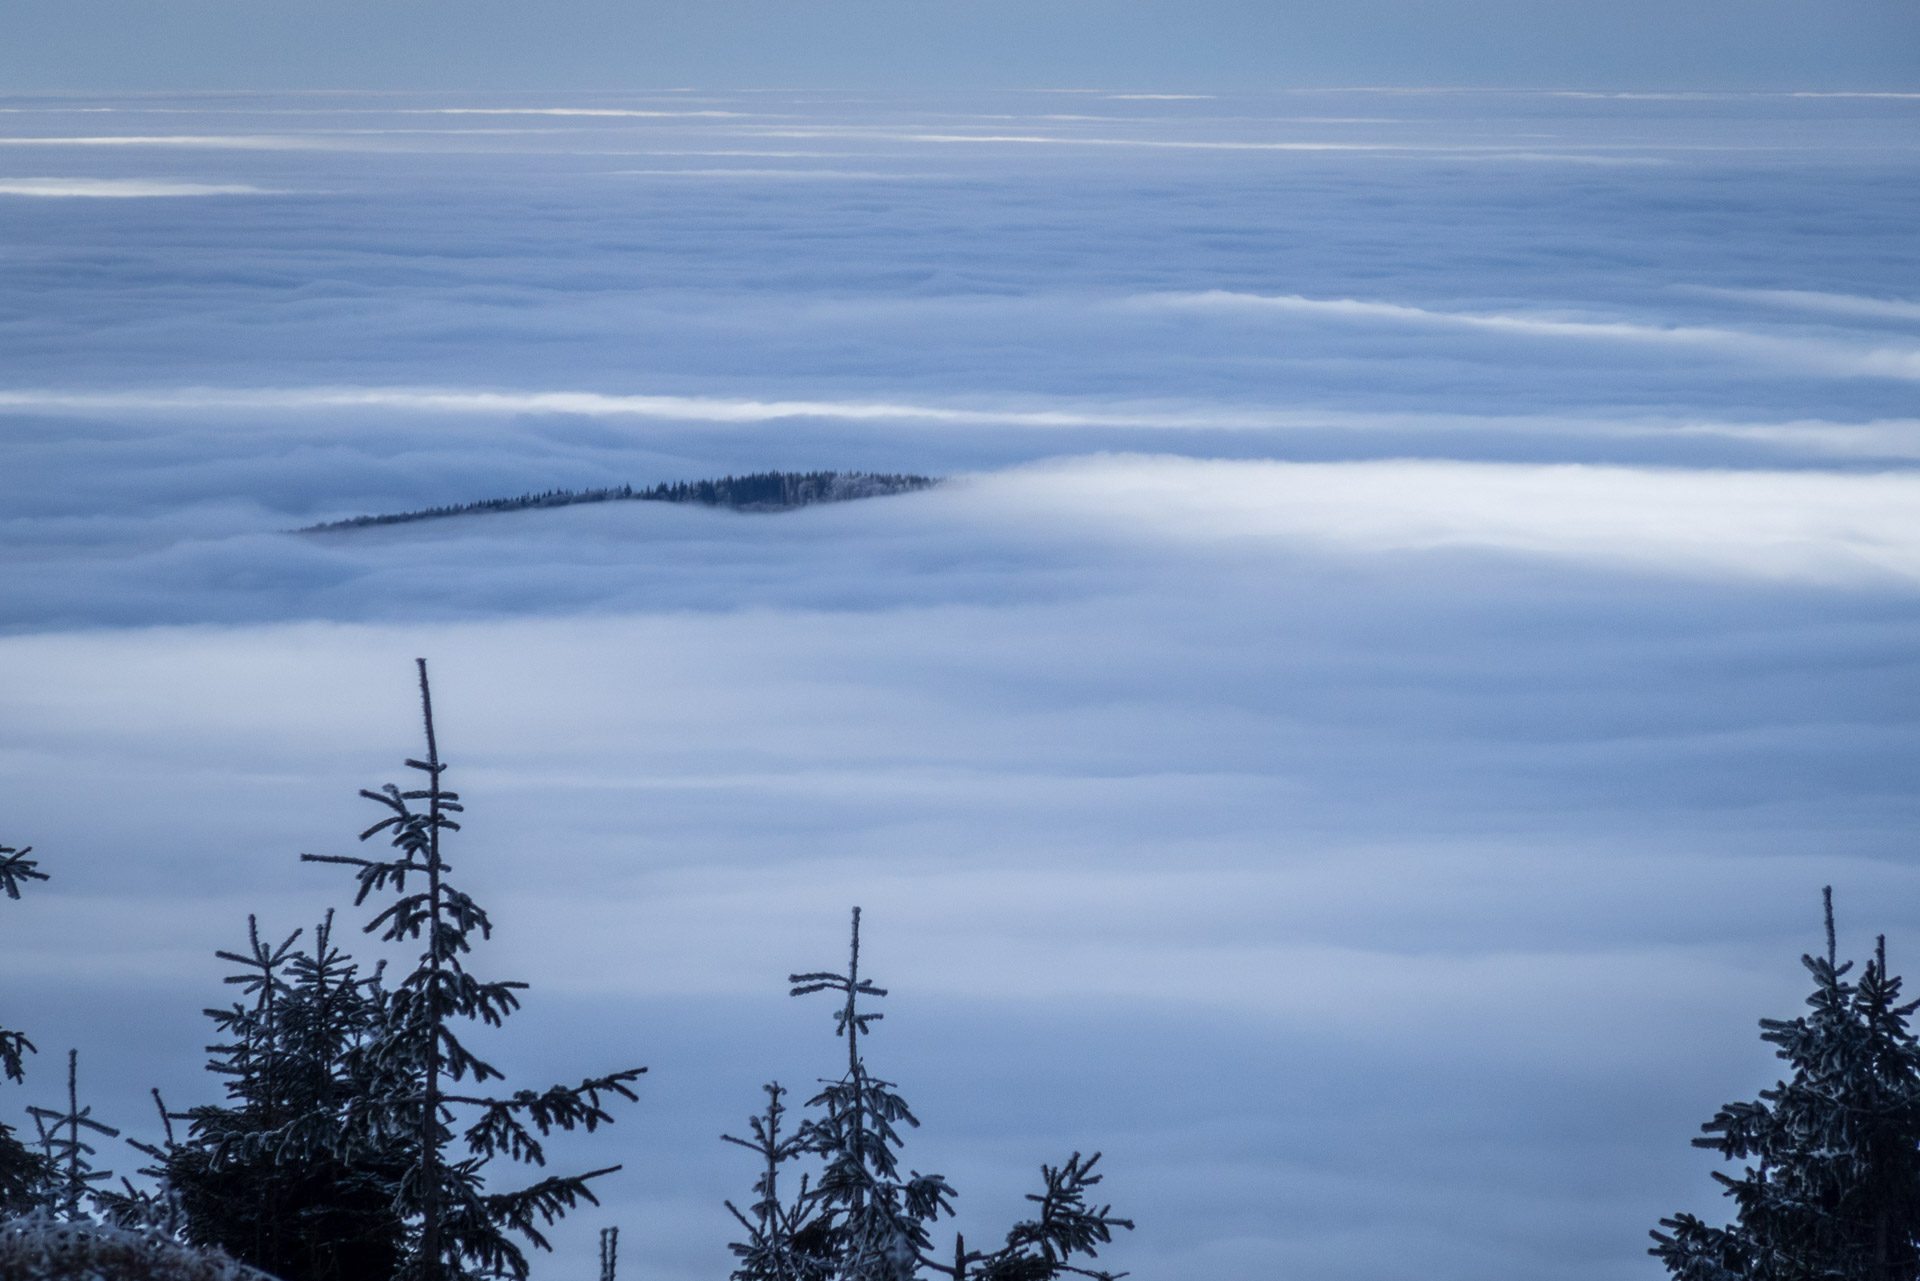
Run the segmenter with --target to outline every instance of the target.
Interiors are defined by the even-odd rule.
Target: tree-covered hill
[[[910,474],[823,471],[811,472],[766,472],[691,482],[663,483],[639,490],[630,485],[582,490],[560,489],[396,513],[369,515],[318,524],[295,531],[302,533],[327,532],[461,516],[617,501],[646,501],[701,504],[751,512],[779,512],[816,504],[892,495],[928,488],[939,482],[936,478]]]

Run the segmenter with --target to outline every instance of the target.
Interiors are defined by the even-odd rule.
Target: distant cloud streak
[[[45,197],[118,198],[179,197],[235,195],[288,194],[279,190],[240,184],[213,184],[147,179],[25,178],[0,178],[0,194]]]
[[[68,136],[0,136],[0,146],[25,147],[76,147],[127,148],[150,147],[189,149],[278,151],[299,150],[338,150],[347,144],[321,136],[261,135],[90,135]]]
[[[1700,288],[1693,291],[1739,300],[1746,300],[1774,307],[1814,311],[1838,315],[1897,321],[1920,321],[1920,302],[1803,290]]]
[[[394,114],[416,114],[506,116],[527,115],[540,116],[658,119],[713,118],[744,118],[764,114],[721,110],[660,110],[574,107],[505,107],[487,108],[465,107],[437,107],[433,108],[397,108]]]
[[[236,414],[270,409],[305,414],[351,410],[502,417],[546,414],[726,425],[772,423],[790,419],[1017,428],[1045,432],[1092,428],[1124,431],[1417,433],[1440,440],[1461,432],[1538,437],[1543,434],[1618,439],[1720,439],[1776,446],[1818,457],[1920,458],[1920,418],[1848,423],[1812,420],[1771,423],[1708,420],[1689,417],[1610,418],[1562,414],[1479,415],[1441,412],[1362,412],[1230,404],[1136,404],[1108,401],[1006,405],[931,404],[902,401],[784,399],[758,400],[733,397],[619,394],[582,391],[428,387],[313,387],[305,388],[155,388],[119,391],[0,390],[0,411],[147,415]]]
[[[1141,305],[1184,309],[1255,313],[1266,311],[1303,313],[1353,320],[1454,327],[1530,337],[1612,341],[1712,351],[1754,360],[1788,360],[1800,366],[1848,376],[1920,380],[1920,345],[1851,345],[1823,339],[1785,337],[1712,327],[1650,325],[1620,321],[1573,320],[1536,316],[1450,312],[1388,302],[1250,294],[1216,289],[1199,293],[1158,295],[1139,299]]]

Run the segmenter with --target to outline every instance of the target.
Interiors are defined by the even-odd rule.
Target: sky
[[[214,950],[351,911],[348,879],[297,855],[351,852],[375,787],[419,751],[412,659],[432,661],[442,751],[470,810],[451,858],[499,927],[475,968],[532,982],[526,1010],[488,1050],[531,1081],[646,1063],[640,1102],[566,1161],[625,1164],[535,1277],[588,1275],[598,1228],[621,1225],[623,1267],[668,1281],[719,1276],[750,1169],[727,1145],[774,1076],[801,1088],[836,1069],[829,1010],[786,997],[785,975],[837,963],[851,905],[866,911],[865,964],[891,993],[869,1054],[919,1111],[906,1160],[955,1182],[969,1240],[1003,1232],[1042,1163],[1099,1148],[1113,1205],[1140,1225],[1101,1257],[1141,1278],[1622,1281],[1659,1275],[1644,1233],[1667,1213],[1723,1213],[1695,1127],[1776,1077],[1755,1020],[1796,1011],[1831,883],[1846,953],[1887,934],[1896,971],[1920,948],[1913,781],[1920,762],[1920,238],[1913,225],[1919,104],[1853,69],[1854,92],[1219,90],[13,92],[0,110],[0,842],[34,845],[55,880],[0,908],[0,1013],[44,1051],[0,1108],[50,1099],[70,1045],[99,1114],[140,1134],[155,1085],[175,1107],[216,1098],[199,1010],[225,999]],[[561,487],[650,484],[771,468],[912,471],[946,478],[927,492],[770,515],[616,503],[307,535],[313,522]]]
[[[19,90],[381,89],[562,90],[681,86],[891,90],[1130,86],[1152,90],[1219,91],[1363,85],[1664,90],[1920,90],[1920,15],[1907,0],[1620,0],[1608,4],[1478,0],[971,0],[811,0],[547,0],[275,0],[12,0],[0,15],[0,83]]]

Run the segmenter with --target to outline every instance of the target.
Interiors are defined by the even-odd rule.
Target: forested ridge
[[[926,489],[938,483],[938,478],[910,474],[827,471],[801,472],[769,471],[689,482],[674,482],[636,489],[632,485],[578,490],[558,489],[395,513],[367,515],[311,525],[294,532],[317,533],[464,516],[607,502],[638,501],[696,504],[750,512],[779,512],[812,505],[892,495]]]

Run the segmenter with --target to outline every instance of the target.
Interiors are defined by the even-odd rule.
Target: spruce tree
[[[379,970],[368,976],[333,941],[332,912],[315,929],[312,950],[295,950],[299,930],[278,945],[263,942],[251,916],[247,951],[216,954],[243,968],[225,979],[251,999],[207,1012],[224,1039],[211,1047],[210,1070],[226,1077],[227,1104],[196,1107],[177,1117],[190,1122],[187,1141],[149,1150],[185,1221],[184,1235],[195,1244],[215,1247],[284,1281],[353,1281],[391,1277],[399,1264],[406,1232],[392,1195],[407,1167],[356,1125],[351,1057],[380,1027],[384,997]]]
[[[67,1105],[64,1111],[37,1106],[27,1107],[37,1126],[42,1161],[47,1172],[42,1203],[50,1214],[69,1221],[89,1220],[95,1184],[112,1178],[111,1170],[96,1169],[91,1159],[99,1154],[82,1131],[118,1138],[120,1131],[93,1118],[91,1106],[83,1107],[78,1103],[77,1076],[77,1050],[68,1051]]]
[[[0,1121],[0,1216],[25,1212],[38,1202],[47,1172],[44,1162],[18,1137],[14,1128]],[[10,900],[19,901],[23,884],[49,877],[38,869],[38,861],[27,857],[32,847],[18,848],[0,845],[0,891]],[[24,1033],[0,1027],[0,1076],[17,1084],[25,1081],[25,1056],[37,1050]]]
[[[1725,1104],[1692,1143],[1748,1163],[1739,1177],[1712,1172],[1735,1205],[1735,1223],[1716,1228],[1688,1213],[1662,1220],[1651,1251],[1679,1281],[1913,1281],[1920,1276],[1920,1052],[1907,1021],[1920,1002],[1900,1002],[1901,980],[1889,972],[1883,935],[1856,984],[1847,980],[1854,963],[1838,964],[1830,886],[1825,896],[1826,954],[1801,957],[1814,982],[1809,1013],[1793,1020],[1761,1019],[1762,1036],[1792,1068],[1791,1076],[1751,1101]]]
[[[789,975],[792,997],[830,990],[844,994],[845,1002],[835,1013],[836,1033],[847,1040],[847,1072],[837,1080],[828,1080],[807,1106],[822,1113],[807,1122],[808,1147],[825,1162],[811,1197],[827,1228],[826,1235],[841,1281],[906,1281],[915,1275],[921,1252],[931,1244],[926,1225],[951,1210],[952,1189],[941,1176],[911,1172],[902,1180],[896,1153],[903,1143],[898,1126],[920,1124],[892,1083],[869,1074],[858,1043],[884,1015],[859,1009],[859,997],[885,997],[886,991],[859,976],[860,908],[853,908],[849,963],[846,974],[823,972]]]
[[[751,1140],[723,1134],[721,1139],[752,1151],[760,1158],[761,1171],[753,1186],[755,1198],[746,1214],[729,1201],[724,1204],[747,1231],[747,1240],[730,1245],[741,1264],[732,1275],[736,1281],[825,1281],[835,1272],[824,1220],[809,1185],[810,1175],[802,1173],[792,1203],[782,1201],[780,1183],[782,1167],[811,1151],[811,1131],[805,1126],[783,1133],[782,1124],[787,1109],[781,1101],[788,1091],[776,1081],[763,1086],[769,1100],[762,1114],[749,1118]]]
[[[504,1074],[469,1050],[455,1030],[461,1020],[499,1027],[519,1006],[520,981],[481,981],[465,967],[475,939],[490,937],[492,925],[484,909],[449,880],[453,868],[442,855],[443,835],[459,830],[460,798],[443,787],[426,661],[416,660],[427,756],[404,763],[425,776],[424,787],[404,791],[393,784],[360,793],[388,811],[359,838],[386,835],[396,854],[388,859],[302,854],[303,860],[356,867],[356,907],[378,892],[394,896],[364,928],[388,943],[425,940],[415,968],[382,994],[379,1024],[348,1057],[353,1086],[348,1106],[353,1128],[366,1145],[406,1167],[393,1189],[393,1204],[409,1230],[398,1276],[408,1281],[445,1281],[480,1276],[528,1277],[528,1260],[511,1232],[539,1249],[551,1248],[540,1230],[584,1200],[597,1204],[589,1181],[621,1168],[616,1165],[578,1175],[550,1176],[518,1191],[488,1192],[486,1167],[498,1158],[544,1166],[543,1138],[555,1129],[592,1131],[614,1119],[605,1104],[613,1097],[637,1100],[631,1085],[646,1069],[630,1068],[541,1091],[519,1090],[505,1097],[463,1091],[463,1081],[477,1087]],[[465,1154],[453,1152],[461,1110],[471,1118],[458,1135]]]
[[[762,1165],[750,1214],[726,1203],[749,1237],[730,1246],[738,1261],[732,1281],[910,1281],[925,1269],[962,1281],[1051,1281],[1069,1273],[1109,1281],[1125,1275],[1082,1268],[1073,1259],[1094,1256],[1116,1227],[1132,1229],[1132,1222],[1112,1215],[1110,1206],[1089,1206],[1086,1192],[1103,1178],[1093,1171],[1101,1154],[1042,1168],[1044,1191],[1027,1199],[1040,1205],[1039,1217],[1016,1224],[996,1251],[969,1251],[958,1234],[951,1255],[934,1260],[929,1227],[943,1213],[951,1215],[954,1190],[941,1176],[899,1172],[900,1125],[920,1125],[893,1085],[870,1074],[858,1042],[883,1015],[860,1008],[860,997],[885,997],[886,991],[860,975],[860,909],[855,907],[847,971],[789,975],[793,997],[833,990],[846,998],[835,1014],[836,1035],[848,1038],[846,1073],[828,1082],[806,1106],[815,1113],[789,1134],[782,1134],[784,1088],[769,1084],[767,1109],[749,1122],[752,1139],[722,1138],[756,1153]],[[782,1201],[779,1184],[782,1167],[805,1157],[822,1165],[815,1184],[803,1173],[791,1203]]]

